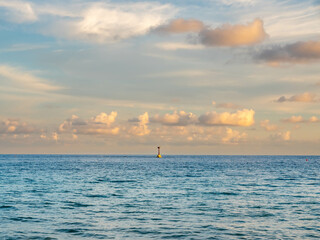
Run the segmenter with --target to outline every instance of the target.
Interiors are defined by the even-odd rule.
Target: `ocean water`
[[[320,156],[310,156],[307,161],[305,156],[165,156],[161,159],[150,156],[53,155],[0,155],[0,239],[320,239]]]

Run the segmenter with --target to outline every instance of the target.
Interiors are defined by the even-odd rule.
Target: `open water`
[[[0,239],[320,239],[320,156],[305,157],[301,156],[166,156],[160,160],[153,156],[51,155],[0,155]]]

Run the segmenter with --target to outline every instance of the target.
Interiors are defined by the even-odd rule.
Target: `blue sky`
[[[48,1],[0,0],[0,151],[4,153],[103,153],[108,154],[131,153],[153,153],[159,144],[169,154],[319,154],[320,96],[320,74],[319,70],[320,52],[320,6],[318,1],[289,1],[233,0],[189,1],[84,1],[80,0],[58,1]]]

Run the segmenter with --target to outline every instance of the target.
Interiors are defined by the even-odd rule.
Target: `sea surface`
[[[320,156],[280,156],[164,156],[161,160],[151,156],[61,155],[0,155],[0,239],[320,239]]]

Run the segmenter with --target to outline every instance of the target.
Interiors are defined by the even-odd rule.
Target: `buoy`
[[[308,161],[308,159],[305,160]]]
[[[158,153],[157,158],[162,158],[161,154],[160,153],[160,145],[158,148]]]

